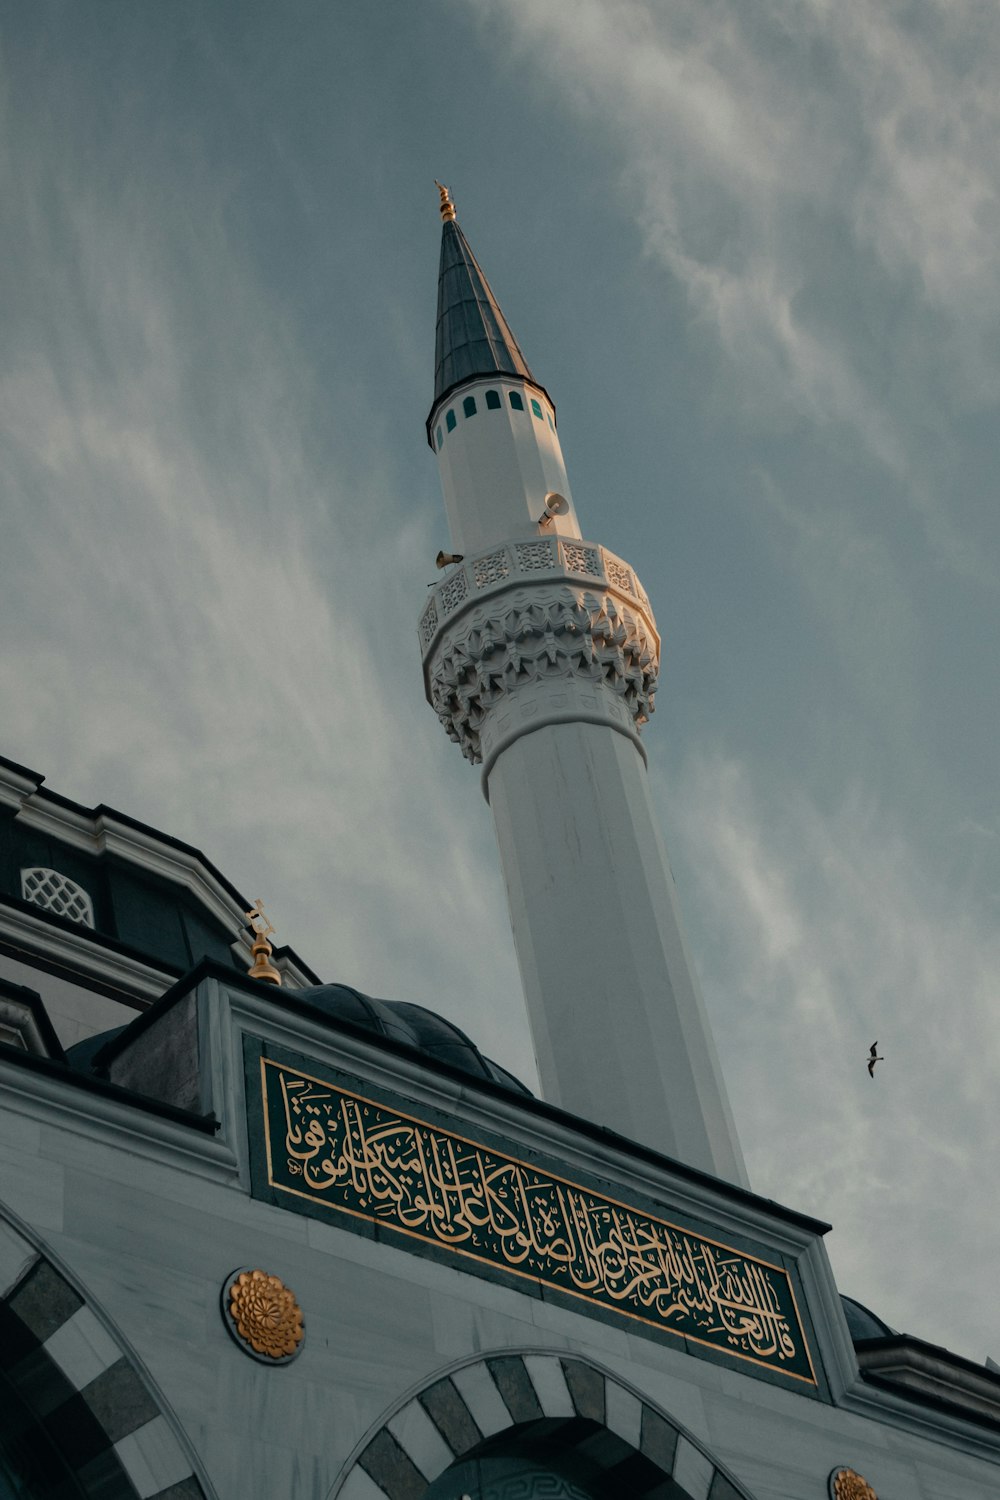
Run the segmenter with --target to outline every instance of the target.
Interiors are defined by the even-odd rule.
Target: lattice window
[[[544,541],[520,543],[516,544],[517,567],[521,572],[548,569],[555,567],[555,558],[553,544],[548,540]]]
[[[420,626],[421,637],[424,645],[428,645],[436,630],[438,622],[438,615],[435,601],[431,599],[421,619]]]
[[[445,614],[450,613],[467,596],[468,590],[466,578],[464,570],[459,570],[440,588],[438,596]]]
[[[24,899],[68,919],[91,928],[95,926],[92,900],[90,896],[74,881],[56,871],[42,867],[21,869],[22,895]]]
[[[576,544],[563,542],[562,546],[564,562],[567,571],[595,576],[599,576],[599,566],[597,549]]]
[[[611,585],[635,596],[636,592],[633,576],[631,569],[624,564],[605,555],[605,568],[608,581]]]
[[[500,549],[493,553],[477,559],[473,563],[473,574],[476,587],[481,589],[501,581],[509,575],[510,569],[509,557],[505,549]]]

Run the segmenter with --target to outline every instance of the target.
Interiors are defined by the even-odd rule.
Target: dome
[[[290,998],[303,1002],[334,1020],[344,1021],[408,1047],[477,1079],[489,1081],[530,1098],[531,1091],[508,1071],[482,1054],[471,1040],[458,1026],[432,1011],[414,1003],[376,999],[343,984],[328,984],[287,992]]]
[[[896,1332],[868,1309],[854,1299],[841,1294],[841,1300],[852,1342],[856,1344],[865,1340],[886,1338],[894,1336]]]
[[[75,1071],[85,1073],[95,1072],[94,1059],[104,1046],[119,1036],[128,1028],[124,1025],[120,1025],[93,1036],[88,1037],[66,1049],[65,1057],[68,1064]]]

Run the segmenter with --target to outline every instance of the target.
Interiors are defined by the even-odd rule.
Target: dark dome
[[[894,1336],[895,1331],[868,1309],[854,1299],[841,1294],[841,1301],[852,1340],[855,1344],[870,1339],[879,1339]]]
[[[475,1078],[487,1080],[531,1098],[530,1090],[507,1070],[484,1056],[461,1029],[441,1016],[421,1006],[407,1002],[381,1000],[367,996],[346,985],[328,984],[287,992],[290,996],[336,1020],[342,1020],[411,1048],[436,1061],[442,1062]]]
[[[127,1030],[125,1024],[84,1039],[66,1049],[66,1061],[75,1072],[90,1073],[95,1071],[93,1064],[97,1053],[107,1044]]]

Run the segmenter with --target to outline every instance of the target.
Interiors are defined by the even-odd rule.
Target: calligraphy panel
[[[306,1212],[316,1208],[435,1248],[464,1269],[491,1268],[586,1302],[700,1346],[815,1386],[815,1375],[787,1269],[631,1206],[512,1156],[268,1056],[247,1060],[258,1067],[264,1155],[255,1152],[254,1193],[266,1187],[266,1196]]]

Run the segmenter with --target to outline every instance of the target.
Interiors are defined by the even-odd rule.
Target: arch
[[[439,1376],[405,1401],[361,1442],[332,1491],[329,1500],[416,1500],[454,1464],[481,1451],[497,1451],[506,1433],[521,1442],[535,1432],[599,1461],[606,1475],[628,1474],[628,1494],[640,1500],[669,1492],[677,1500],[753,1500],[746,1488],[712,1459],[698,1440],[638,1392],[582,1356],[536,1349],[477,1356]]]
[[[179,1437],[176,1423],[122,1339],[79,1284],[18,1217],[0,1203],[0,1393],[29,1420],[56,1468],[84,1495],[101,1494],[103,1500],[135,1500],[137,1493],[151,1500],[211,1500],[212,1490],[196,1473],[191,1454]]]

